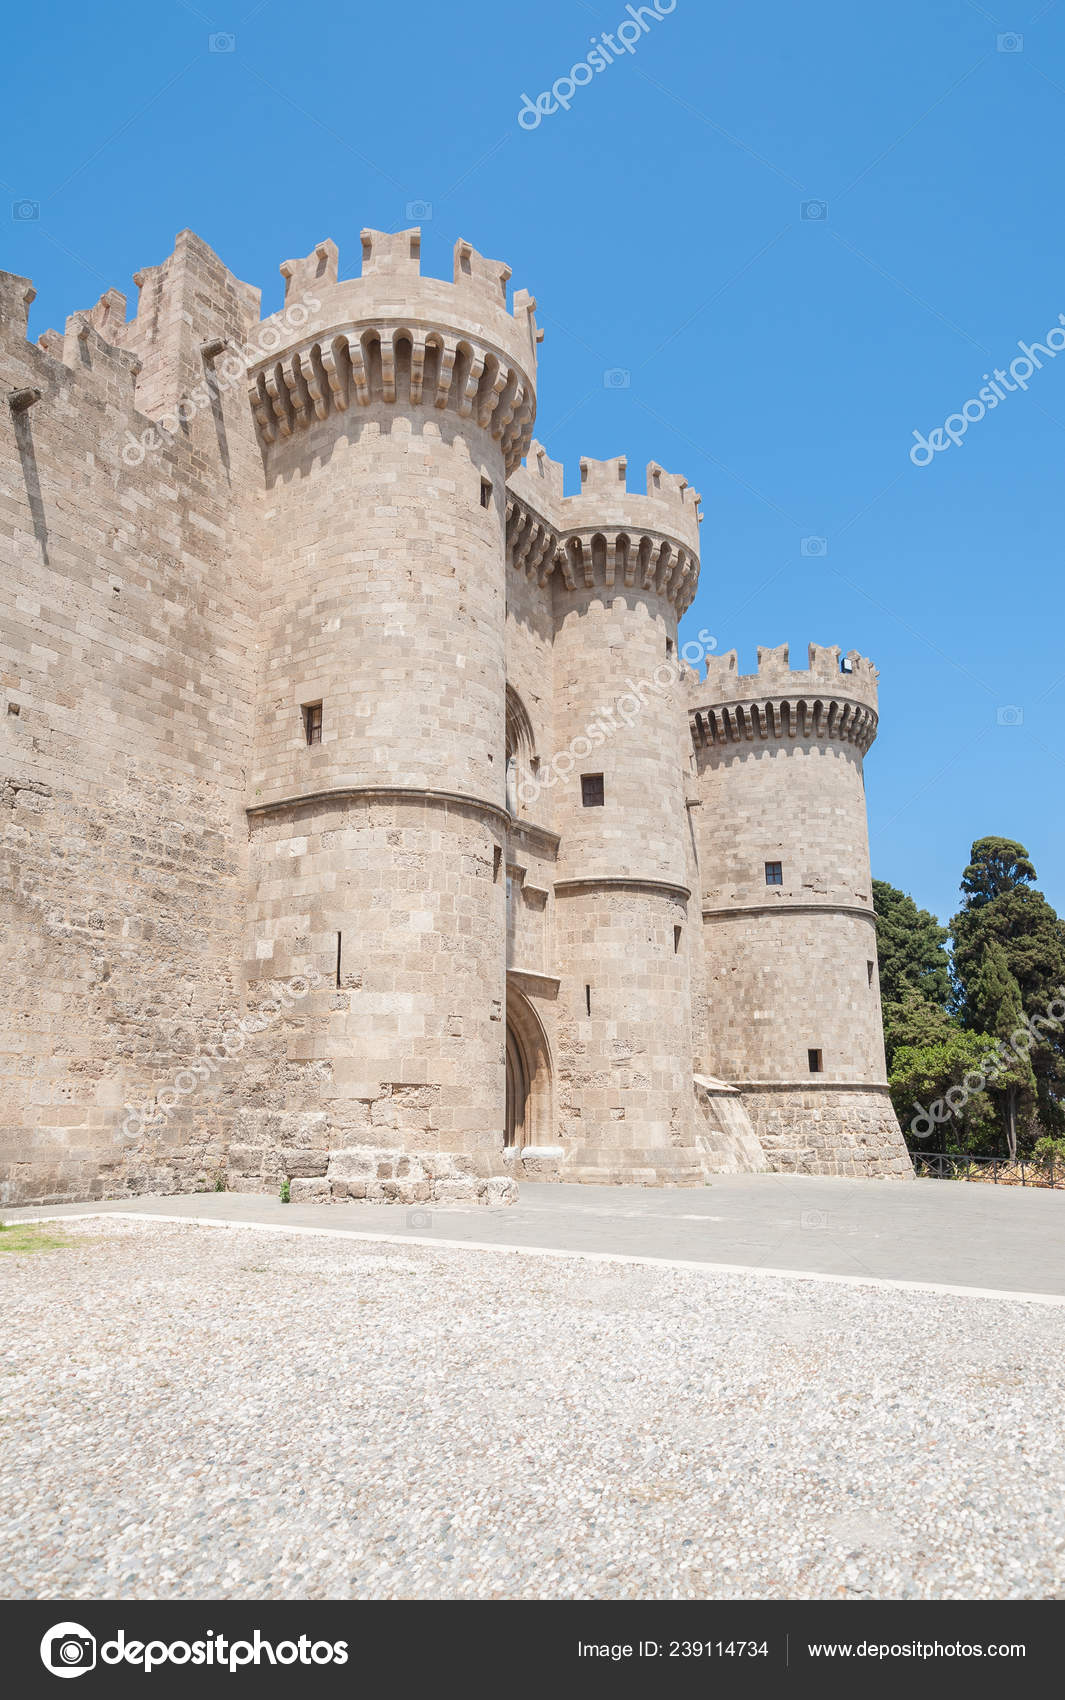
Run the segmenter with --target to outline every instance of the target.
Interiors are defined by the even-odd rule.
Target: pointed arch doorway
[[[511,984],[507,993],[505,1052],[506,1056],[506,1086],[504,1148],[518,1150],[525,1146],[551,1143],[554,1136],[550,1055],[546,1035],[537,1015],[526,997]]]
[[[506,1111],[504,1145],[508,1148],[520,1148],[526,1144],[526,1120],[528,1107],[529,1085],[527,1069],[521,1047],[508,1018],[506,1033]]]

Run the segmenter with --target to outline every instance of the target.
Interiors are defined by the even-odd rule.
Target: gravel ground
[[[49,1225],[71,1243],[53,1251],[0,1253],[5,1327],[0,1484],[6,1509],[0,1592],[6,1598],[986,1598],[1065,1597],[1065,1452],[1061,1438],[1065,1310],[1036,1304],[546,1258],[110,1219]]]

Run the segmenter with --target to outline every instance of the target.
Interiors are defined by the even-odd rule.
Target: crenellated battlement
[[[50,328],[37,338],[37,350],[63,363],[77,378],[90,367],[104,368],[109,358],[136,380],[135,407],[146,421],[159,420],[183,407],[186,417],[198,411],[192,397],[204,376],[203,342],[209,338],[224,346],[242,347],[249,328],[259,321],[260,291],[236,278],[207,245],[190,230],[179,232],[173,253],[158,266],[144,268],[133,275],[139,292],[136,314],[127,320],[127,297],[118,288],[107,288],[93,305],[69,314],[63,332]],[[95,351],[92,362],[86,357],[90,347]],[[25,339],[25,317],[19,331]]]
[[[336,244],[329,238],[315,246],[308,256],[282,262],[279,269],[285,283],[285,301],[286,307],[291,299],[299,300],[316,290],[330,288],[338,283],[339,251]]]
[[[67,319],[65,330],[66,337],[79,335],[83,325],[87,323],[106,341],[119,347],[125,343],[127,297],[116,288],[108,288],[91,309],[77,311]]]
[[[708,703],[743,700],[765,693],[766,687],[779,683],[790,692],[804,692],[829,683],[876,709],[878,672],[872,661],[851,650],[844,658],[840,646],[825,646],[814,643],[808,645],[808,663],[805,669],[792,668],[789,658],[789,645],[759,646],[757,671],[752,674],[740,674],[736,650],[707,657],[704,680],[691,671],[688,689]]]
[[[646,496],[627,492],[627,461],[623,456],[601,461],[584,458],[580,461],[581,494],[565,497],[562,464],[550,460],[540,443],[532,442],[527,464],[508,479],[508,549],[511,566],[544,584],[556,569],[567,588],[620,587],[654,590],[676,604],[679,616],[691,605],[699,576],[698,534],[700,497],[682,476],[665,472],[656,461],[647,466]]]
[[[238,355],[248,361],[248,397],[262,451],[328,417],[381,402],[449,409],[474,420],[502,444],[509,483],[509,533],[520,569],[542,580],[558,567],[566,583],[655,587],[675,601],[680,613],[690,604],[697,580],[700,497],[684,477],[649,462],[643,493],[628,492],[626,458],[580,460],[580,493],[565,495],[562,470],[530,436],[536,408],[536,298],[517,289],[508,308],[509,266],[480,254],[465,238],[455,241],[451,282],[421,275],[421,229],[394,232],[362,230],[360,276],[342,280],[337,244],[324,238],[308,254],[281,262],[286,298],[279,313],[260,319],[261,291],[237,278],[192,231],[181,231],[167,260],[136,272],[137,312],[128,320],[125,294],[107,288],[93,306],[70,314],[64,332],[44,331],[38,347],[75,371],[82,365],[86,333],[131,356],[138,411],[155,420],[172,414],[199,388],[208,354]],[[24,338],[26,314],[34,293],[30,280],[17,280],[7,318]],[[190,323],[189,298],[205,275],[213,284],[210,323]]]
[[[26,340],[28,312],[37,292],[28,279],[0,271],[0,333],[17,362],[32,372],[35,397],[47,411],[60,391],[66,399],[80,387],[85,404],[95,410],[102,405],[134,418],[137,385],[142,366],[138,353],[115,342],[107,332],[123,316],[124,299],[118,291],[107,291],[95,308],[74,314],[68,319],[65,334],[50,329],[40,336],[35,346]]]
[[[758,648],[758,671],[754,674],[739,674],[736,651],[708,657],[704,679],[688,673],[689,714],[694,742],[700,747],[781,738],[835,739],[856,744],[864,754],[877,736],[878,672],[873,663],[853,650],[841,661],[840,647],[809,644],[807,669],[790,668],[788,644]]]
[[[516,469],[528,446],[535,409],[536,349],[541,338],[533,295],[518,289],[508,310],[509,266],[479,254],[467,240],[456,241],[451,282],[420,275],[420,230],[394,233],[363,230],[361,276],[341,280],[337,244],[323,239],[307,256],[282,261],[286,303],[279,312],[262,321],[259,290],[230,274],[209,247],[188,230],[179,233],[173,254],[158,266],[141,268],[133,277],[139,291],[136,315],[127,322],[125,294],[109,288],[92,307],[71,314],[64,333],[45,331],[39,346],[74,370],[87,325],[106,344],[135,356],[140,370],[136,406],[151,419],[175,412],[200,385],[209,349],[246,361],[252,414],[263,450],[321,419],[378,401],[451,409],[488,430],[502,445],[507,469]],[[24,279],[8,304],[8,328],[24,338],[33,285]]]
[[[563,500],[562,522],[566,531],[656,531],[669,536],[690,553],[698,556],[701,497],[681,475],[668,473],[654,460],[647,465],[645,493],[629,493],[627,486],[627,461],[624,456],[601,461],[584,458],[580,461],[581,493]]]
[[[306,258],[283,261],[286,307],[260,338],[264,356],[249,369],[249,395],[263,449],[328,417],[380,403],[448,409],[473,420],[501,443],[508,471],[516,468],[528,447],[535,410],[536,347],[540,337],[535,321],[535,300],[525,291],[516,291],[512,313],[507,307],[508,266],[480,255],[465,239],[455,243],[453,282],[423,277],[420,268],[420,229],[392,233],[363,230],[361,277],[341,281],[336,244],[322,241]]]

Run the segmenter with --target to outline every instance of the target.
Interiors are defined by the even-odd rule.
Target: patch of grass
[[[32,1222],[14,1222],[5,1224],[0,1223],[0,1253],[34,1253],[68,1248],[76,1242],[52,1231],[49,1225]]]

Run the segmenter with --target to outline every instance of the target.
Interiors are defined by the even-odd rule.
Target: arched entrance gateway
[[[506,1034],[506,1111],[504,1145],[508,1148],[520,1148],[528,1142],[525,1137],[528,1100],[528,1077],[524,1058],[518,1041],[508,1019]]]
[[[519,1150],[526,1146],[546,1144],[553,1142],[553,1115],[550,1056],[546,1035],[538,1017],[526,997],[513,986],[508,986],[506,1022],[506,1093],[504,1139],[504,1148]]]

